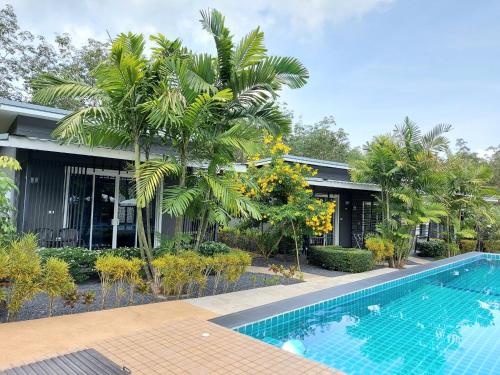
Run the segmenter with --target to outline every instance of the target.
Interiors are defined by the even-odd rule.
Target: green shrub
[[[108,255],[116,256],[122,258],[128,259],[139,258],[141,257],[139,248],[124,247],[113,249],[90,250],[82,247],[65,247],[63,248],[42,248],[37,251],[44,264],[49,258],[56,258],[64,261],[68,264],[70,275],[72,276],[76,283],[81,283],[91,279],[97,279],[99,276],[95,268],[95,262],[99,256]]]
[[[316,265],[329,270],[357,273],[358,272],[364,272],[372,269],[374,263],[372,253],[367,250],[343,248],[330,246],[312,246],[308,252],[308,256],[310,264]]]
[[[282,248],[287,249],[294,248],[294,243],[287,243],[287,238],[282,238],[280,242],[278,242],[281,235],[278,231],[272,230],[263,232],[257,229],[242,229],[227,227],[219,230],[218,238],[220,242],[227,244],[230,248],[236,248],[251,252],[260,254],[267,260],[277,252],[281,245]]]
[[[448,251],[446,245],[444,241],[440,239],[432,239],[425,242],[418,242],[416,246],[417,251],[419,256],[426,257],[445,257],[448,255]]]
[[[140,250],[139,248],[131,247],[122,247],[114,249],[109,249],[97,250],[102,254],[111,255],[127,259],[137,258],[141,258]]]
[[[80,283],[92,278],[97,278],[98,276],[94,266],[97,258],[103,252],[96,250],[90,250],[79,247],[65,247],[63,248],[43,248],[38,250],[38,253],[44,264],[49,258],[56,258],[65,261],[69,267],[69,271],[75,282]]]
[[[477,246],[477,240],[471,240],[462,239],[460,242],[459,246],[460,248],[460,252],[463,253],[474,251],[476,250]]]
[[[394,243],[389,240],[383,238],[378,236],[370,236],[366,238],[365,243],[366,248],[372,252],[373,256],[375,262],[381,262],[394,255],[394,249],[395,251]]]
[[[483,251],[487,252],[496,253],[500,253],[500,240],[485,240],[483,243]]]
[[[258,240],[260,233],[258,230],[252,229],[241,229],[229,227],[224,227],[219,230],[218,235],[218,240],[223,243],[227,244],[230,248],[237,248],[252,252],[258,251]]]
[[[213,256],[216,254],[226,254],[230,252],[231,248],[227,245],[224,243],[211,241],[207,241],[207,242],[202,243],[199,248],[199,253],[204,256]]]
[[[43,273],[40,284],[41,289],[47,293],[49,299],[48,310],[48,316],[52,316],[54,303],[57,297],[61,297],[71,290],[75,288],[74,282],[69,273],[69,268],[66,262],[57,258],[49,258],[45,263],[43,269]]]

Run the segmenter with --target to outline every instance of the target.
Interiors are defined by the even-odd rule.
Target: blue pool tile
[[[499,349],[500,325],[498,310],[500,305],[500,254],[479,254],[469,258],[340,296],[336,298],[275,316],[247,326],[238,328],[239,332],[261,339],[279,346],[288,340],[301,340],[306,348],[306,357],[351,374],[383,373],[388,374],[427,373],[432,374],[490,374],[493,368],[500,374]]]

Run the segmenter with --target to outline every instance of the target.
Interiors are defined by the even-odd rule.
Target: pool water
[[[235,329],[240,332],[279,347],[294,351],[305,357],[350,374],[500,374],[500,260],[479,259],[455,268],[449,268],[439,273],[406,283],[348,302],[330,303],[319,309],[312,307]]]

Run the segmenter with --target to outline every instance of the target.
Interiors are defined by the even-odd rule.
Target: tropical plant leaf
[[[177,175],[179,172],[179,165],[170,161],[166,161],[162,159],[151,159],[141,164],[140,168],[136,171],[139,181],[137,188],[137,207],[145,207],[148,203],[152,201],[158,188],[163,182],[166,177]]]

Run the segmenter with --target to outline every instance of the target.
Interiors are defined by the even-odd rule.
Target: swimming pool
[[[489,254],[476,254],[465,259],[343,295],[338,297],[235,328],[239,332],[350,374],[500,374],[500,256]]]

